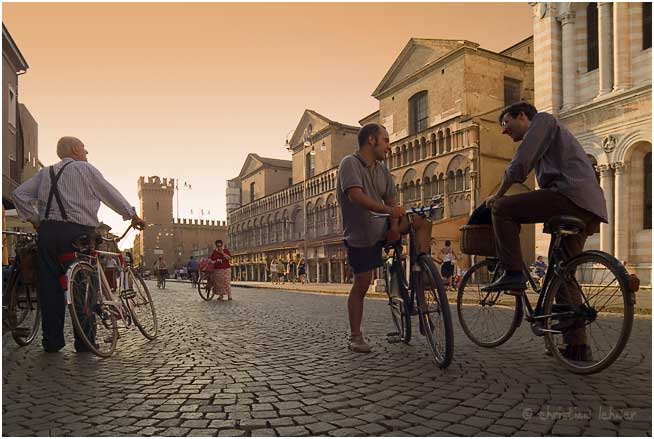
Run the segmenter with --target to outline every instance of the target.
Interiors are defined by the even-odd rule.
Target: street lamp
[[[302,208],[303,212],[303,255],[306,264],[308,264],[307,241],[307,223],[306,200],[306,182],[307,178],[306,155],[305,151],[307,147],[312,147],[309,153],[312,157],[316,155],[315,149],[309,136],[305,136],[303,143],[302,155],[303,161],[303,178],[302,182],[303,204]],[[285,144],[288,151],[292,153],[294,148],[287,137]],[[324,140],[323,145],[324,147]]]

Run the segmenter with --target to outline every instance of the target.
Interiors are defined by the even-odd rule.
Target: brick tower
[[[140,209],[140,215],[148,226],[144,231],[140,233],[139,248],[135,250],[137,258],[143,257],[146,266],[151,267],[159,256],[163,256],[171,270],[175,261],[175,241],[173,231],[173,211],[174,179],[154,177],[139,177],[138,184],[138,193]]]

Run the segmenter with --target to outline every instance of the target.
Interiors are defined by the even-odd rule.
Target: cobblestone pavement
[[[555,364],[554,360],[543,355],[545,345],[523,324],[511,340],[496,349],[482,349],[468,341],[455,320],[455,358],[447,372],[434,367],[418,334],[411,345],[389,344],[384,339],[392,324],[384,300],[367,300],[364,326],[375,351],[368,355],[355,354],[346,349],[345,297],[235,288],[235,300],[204,302],[188,285],[169,283],[166,291],[157,291],[150,282],[159,315],[160,336],[149,343],[135,329],[123,333],[115,355],[107,360],[73,352],[70,330],[67,347],[59,354],[44,354],[40,348],[40,339],[28,348],[18,348],[8,334],[3,335],[3,435],[204,436],[395,436],[583,435],[651,435],[651,319],[637,319],[625,357],[601,374],[586,377],[573,375]]]

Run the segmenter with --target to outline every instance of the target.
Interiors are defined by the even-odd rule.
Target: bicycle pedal
[[[32,329],[24,327],[18,327],[20,328],[16,328],[12,331],[13,333],[13,335],[20,337],[26,337],[30,335]]]
[[[392,336],[390,335],[389,334],[386,338],[388,343],[390,344],[394,344],[402,342],[402,340],[399,335],[400,334],[397,334]]]

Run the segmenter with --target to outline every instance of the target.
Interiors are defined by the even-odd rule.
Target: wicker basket
[[[482,256],[496,256],[496,252],[495,239],[492,225],[465,225],[460,227],[461,235],[461,239],[460,243],[462,252],[466,254]]]

